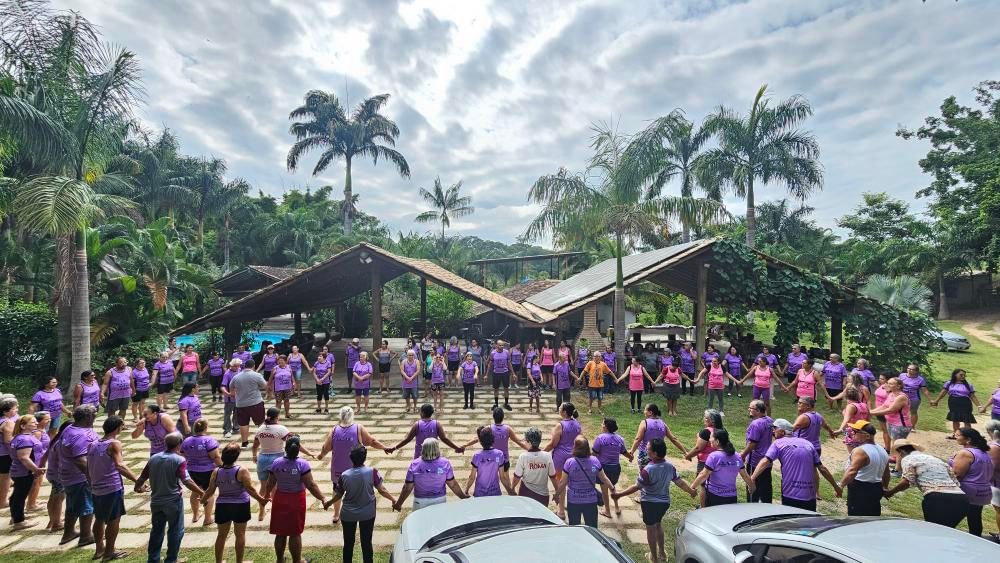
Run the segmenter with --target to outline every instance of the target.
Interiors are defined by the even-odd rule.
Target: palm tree
[[[18,178],[14,204],[18,226],[29,231],[54,236],[57,240],[57,293],[60,297],[60,351],[64,353],[68,336],[71,363],[68,370],[62,353],[61,376],[71,371],[73,383],[82,371],[90,368],[90,297],[85,228],[108,207],[129,208],[131,201],[101,192],[115,191],[129,180],[104,167],[118,152],[131,119],[131,111],[140,93],[138,62],[132,52],[102,45],[92,24],[78,15],[52,14],[45,7],[17,5],[15,9],[0,9],[5,51],[9,71],[22,87],[16,95],[0,94],[0,129],[17,145],[19,158],[29,162],[30,173]]]
[[[755,247],[756,228],[755,205],[755,184],[784,183],[789,193],[801,200],[822,185],[822,171],[818,160],[819,148],[815,138],[811,133],[799,131],[796,127],[813,112],[809,103],[801,96],[794,96],[772,106],[766,94],[766,83],[757,91],[749,115],[744,117],[725,107],[721,107],[705,121],[704,128],[710,134],[718,137],[719,146],[705,152],[703,163],[707,175],[740,198],[746,198],[746,245]]]
[[[704,127],[695,127],[693,123],[687,120],[681,110],[675,110],[669,114],[655,120],[632,139],[625,151],[620,169],[625,181],[648,185],[648,196],[658,198],[664,185],[675,178],[679,179],[681,196],[688,204],[681,207],[679,218],[682,228],[682,243],[690,242],[692,226],[705,222],[704,218],[697,216],[697,211],[703,208],[694,198],[695,187],[701,187],[712,201],[721,202],[721,195],[716,186],[710,185],[702,170],[701,148],[711,137]]]
[[[757,207],[755,214],[757,222],[757,238],[763,245],[790,245],[814,227],[808,217],[815,208],[801,204],[797,207],[793,207],[791,203],[786,197],[780,200],[764,202]]]
[[[299,159],[307,152],[317,149],[323,151],[312,172],[313,177],[320,174],[337,158],[343,158],[345,162],[345,176],[344,199],[342,207],[345,235],[350,236],[352,232],[352,220],[355,210],[352,182],[352,162],[355,156],[370,157],[376,166],[380,158],[391,161],[399,174],[407,179],[411,174],[407,161],[394,147],[399,134],[399,129],[395,122],[379,113],[389,98],[389,94],[376,95],[361,102],[349,117],[335,94],[312,89],[305,95],[304,104],[290,112],[289,119],[297,120],[289,127],[296,140],[287,154],[287,168],[293,171],[298,167]]]
[[[592,126],[591,148],[595,151],[584,173],[575,175],[562,168],[555,174],[541,176],[529,191],[529,199],[543,206],[542,210],[529,224],[521,238],[534,241],[550,233],[557,242],[611,236],[614,244],[612,252],[616,260],[616,285],[614,299],[615,348],[620,357],[624,357],[624,318],[625,300],[622,258],[626,252],[632,251],[644,235],[655,232],[666,222],[679,217],[684,207],[693,203],[682,197],[649,196],[640,183],[628,181],[620,169],[627,139],[617,134],[605,124]],[[726,215],[720,205],[706,200],[698,200],[694,205],[697,216],[720,219]]]
[[[440,177],[434,179],[433,193],[423,188],[419,188],[419,193],[426,203],[430,204],[434,209],[420,214],[414,219],[419,223],[441,222],[441,238],[444,239],[446,227],[450,227],[451,219],[470,215],[474,212],[474,208],[471,204],[471,197],[458,195],[462,185],[461,181],[450,186],[447,190],[443,189]]]
[[[937,285],[938,295],[938,308],[937,319],[942,320],[949,319],[950,315],[945,288],[945,279],[950,272],[963,268],[976,261],[976,252],[970,248],[969,241],[973,235],[967,227],[948,220],[940,220],[935,223],[916,222],[912,225],[914,232],[906,239],[889,239],[882,246],[881,256],[891,271],[899,273],[909,273],[923,277],[928,284]]]
[[[861,293],[886,304],[906,310],[915,310],[930,313],[932,291],[917,278],[906,275],[894,277],[879,274],[871,276],[860,289]]]

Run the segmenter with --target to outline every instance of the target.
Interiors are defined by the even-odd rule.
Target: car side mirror
[[[735,563],[752,563],[755,561],[755,557],[753,553],[745,550],[740,552],[736,554],[734,559]]]

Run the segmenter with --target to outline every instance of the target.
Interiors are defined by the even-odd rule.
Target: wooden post
[[[374,351],[381,347],[382,333],[382,291],[378,261],[371,264],[371,290],[372,312],[372,334],[373,344],[371,350]]]
[[[843,321],[839,311],[831,315],[831,325],[830,340],[831,352],[840,355],[843,353]]]
[[[345,338],[345,330],[346,322],[345,324],[346,312],[346,303],[342,301],[336,305],[336,314],[335,327],[341,339]]]
[[[223,348],[221,356],[228,361],[231,357],[233,351],[239,343],[241,334],[239,322],[234,322],[230,321],[225,323],[223,331]]]
[[[706,339],[706,317],[708,286],[709,263],[703,262],[698,264],[696,297],[695,306],[695,347],[698,357],[700,358],[706,347],[705,343]]]
[[[299,311],[293,314],[294,334],[295,339],[297,340],[301,337],[302,333],[302,315]]]
[[[427,330],[427,281],[425,277],[421,277],[419,285],[420,289],[420,334],[418,340],[426,334]]]

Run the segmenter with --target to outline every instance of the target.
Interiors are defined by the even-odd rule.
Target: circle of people
[[[136,492],[150,492],[151,526],[148,559],[157,562],[166,535],[168,563],[176,560],[185,526],[181,486],[189,488],[192,521],[217,526],[216,559],[221,562],[231,528],[235,533],[236,557],[242,561],[251,498],[259,504],[258,517],[271,513],[270,527],[279,561],[287,548],[294,561],[300,561],[308,491],[334,512],[332,520],[343,527],[345,560],[350,560],[358,530],[365,560],[371,560],[376,491],[398,510],[412,494],[414,510],[446,501],[448,489],[459,498],[514,494],[557,505],[557,513],[571,524],[598,526],[598,514],[611,518],[610,505],[620,514],[619,498],[637,493],[653,561],[666,561],[661,522],[671,502],[670,485],[675,484],[705,507],[737,502],[738,479],[744,481],[747,502],[773,502],[772,464],[781,466],[780,502],[815,511],[822,476],[840,497],[846,489],[848,515],[880,516],[882,501],[912,486],[921,490],[924,519],[955,528],[964,518],[971,534],[982,535],[982,508],[992,504],[1000,528],[1000,386],[982,406],[962,369],[956,369],[935,399],[914,363],[901,374],[873,376],[863,359],[849,373],[835,353],[818,370],[797,345],[781,370],[776,357],[765,347],[753,365],[736,364],[709,347],[696,374],[690,344],[665,357],[655,380],[635,354],[622,375],[615,377],[613,351],[578,354],[574,369],[567,352],[530,346],[523,356],[500,341],[486,357],[494,391],[493,420],[465,444],[454,443],[433,415],[443,407],[441,373],[453,371],[465,390],[466,408],[473,408],[481,358],[469,352],[453,362],[450,350],[430,350],[428,391],[435,401],[418,407],[420,417],[400,443],[386,446],[354,420],[355,408],[344,407],[317,456],[281,423],[281,405],[289,419],[288,397],[300,391],[301,370],[308,369],[317,377],[317,412],[329,412],[320,401],[330,389],[334,361],[326,346],[312,366],[294,347],[288,356],[274,354],[270,346],[258,364],[242,346],[226,366],[216,352],[204,367],[190,346],[174,364],[166,352],[148,374],[141,359],[132,367],[121,357],[98,384],[95,373],[86,371],[73,391],[73,409],[65,405],[56,378],[45,378],[23,417],[14,396],[0,397],[0,498],[8,501],[14,531],[33,527],[42,475],[53,485],[46,509],[49,532],[62,532],[61,544],[95,545],[95,560],[111,561],[128,555],[115,549],[120,517],[125,514],[123,477],[134,482]],[[600,434],[590,441],[584,435],[569,394],[574,382],[587,386],[589,403],[602,402],[606,380],[629,381],[631,411],[645,414],[628,448],[613,418],[604,418]],[[503,421],[510,385],[525,368],[529,397],[537,410],[540,391],[555,386],[560,419],[545,446],[539,428],[528,428],[521,436]],[[668,415],[676,415],[676,401],[689,382],[691,394],[703,378],[708,406],[693,448],[687,449],[670,430],[655,402],[642,406],[642,393],[661,384]],[[916,424],[922,399],[935,406],[946,396],[958,451],[946,464],[907,438]],[[391,453],[415,441],[414,456],[398,498],[385,489],[378,469],[365,465],[369,447]],[[744,382],[753,380],[744,447],[738,451],[722,421],[723,394],[741,396]],[[238,425],[242,441],[221,446],[211,435],[198,398],[198,377],[207,373],[214,401],[224,401],[224,438]],[[120,436],[131,405],[134,439],[144,435],[150,442],[150,460],[138,476],[124,462]],[[412,341],[399,365],[408,412],[417,411],[420,346]],[[821,433],[842,437],[850,457],[839,481],[821,462]],[[355,338],[358,358],[349,372],[359,411],[366,411],[373,368]],[[769,417],[773,384],[795,394],[798,414],[794,421]],[[459,484],[440,444],[461,452],[478,443],[466,484]],[[301,454],[320,460],[330,454],[333,495],[327,499]],[[667,440],[698,467],[693,482],[686,481],[667,457]],[[815,408],[820,388],[829,404],[843,407],[841,424],[835,430]],[[636,484],[619,490],[620,456],[639,464]],[[177,423],[164,411],[175,380],[183,380]],[[971,426],[973,406],[992,411],[986,438]],[[249,447],[250,423],[255,425],[252,453],[258,485],[249,470],[238,465],[240,454]],[[109,414],[100,437],[92,426],[101,405]],[[525,450],[511,467],[510,440]],[[152,389],[156,392],[155,404],[145,404]],[[499,388],[504,388],[503,408],[498,401]],[[265,410],[265,396],[276,405]],[[381,371],[384,355],[375,352]],[[902,478],[889,488],[892,474]]]

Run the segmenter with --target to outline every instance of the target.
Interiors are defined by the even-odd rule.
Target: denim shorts
[[[66,500],[66,513],[80,517],[88,516],[94,513],[93,499],[90,486],[87,482],[65,486]]]
[[[284,454],[280,453],[259,453],[256,468],[257,475],[260,482],[266,482],[269,476],[269,470],[274,460],[280,458]]]
[[[418,396],[416,388],[402,388],[402,398],[407,399],[411,398],[416,400]]]
[[[604,392],[603,388],[588,388],[589,396],[590,400],[603,400],[604,396]]]
[[[95,495],[92,497],[95,519],[102,522],[110,522],[119,518],[126,513],[124,502],[124,490],[120,490],[104,495]]]

